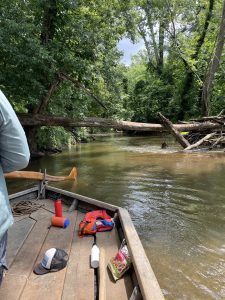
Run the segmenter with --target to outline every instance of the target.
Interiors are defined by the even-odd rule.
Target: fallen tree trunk
[[[207,135],[203,138],[199,140],[199,141],[194,144],[191,145],[184,149],[186,152],[186,150],[190,150],[199,146],[204,142],[209,139],[215,135],[216,135],[216,132],[212,132],[214,133],[211,133]]]
[[[224,125],[225,123],[225,116],[210,116],[206,117],[202,117],[201,119],[194,119],[190,121],[200,122],[204,122],[209,121],[214,123],[218,123],[222,125]]]
[[[36,114],[17,114],[19,119],[21,123],[24,127],[32,127],[51,126],[74,127],[92,127],[107,128],[111,128],[119,130],[132,131],[158,132],[168,131],[169,130],[160,124],[142,123],[115,120],[100,118],[85,118],[82,120],[75,119],[64,117]],[[218,129],[222,128],[220,124],[208,122],[202,123],[175,124],[174,123],[174,128],[178,131],[200,131]]]
[[[220,136],[210,147],[209,149],[211,150],[216,146],[222,141],[224,141],[224,137],[222,136]]]
[[[159,117],[160,117],[165,128],[167,128],[175,138],[180,144],[183,148],[185,148],[189,146],[190,146],[190,144],[179,132],[173,125],[171,121],[170,121],[166,118],[160,113],[158,113]]]

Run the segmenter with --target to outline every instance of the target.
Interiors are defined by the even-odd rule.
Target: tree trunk
[[[160,20],[159,31],[159,54],[158,69],[159,73],[162,73],[163,72],[164,60],[164,45],[165,29],[165,22],[164,20]]]
[[[183,148],[189,147],[190,145],[190,144],[179,132],[170,121],[166,118],[160,113],[158,114],[161,119],[164,126],[164,127],[168,129],[168,130],[175,138],[180,144]]]
[[[146,17],[147,24],[150,32],[151,39],[154,52],[155,59],[156,63],[156,66],[158,66],[159,60],[158,46],[156,42],[156,39],[154,31],[154,26],[152,20],[152,1],[147,0],[145,4],[144,9]],[[149,57],[149,61],[151,61],[151,54]],[[144,29],[143,30],[144,32]]]
[[[53,40],[56,30],[57,8],[57,0],[51,0],[43,2],[43,7],[42,30],[40,36],[40,43],[45,47],[47,47],[49,43]],[[57,75],[53,80],[53,82],[50,82],[48,76],[45,74],[43,74],[43,80],[42,82],[45,87],[45,92],[41,98],[36,106],[32,108],[32,113],[36,114],[37,113],[43,113],[45,110],[52,94],[55,90],[60,82],[60,79]],[[36,138],[38,127],[26,127],[26,133],[30,148],[32,153],[37,151],[37,143]],[[51,63],[47,66],[51,69]]]
[[[201,101],[202,105],[202,115],[204,116],[208,116],[209,114],[209,106],[210,94],[212,89],[214,76],[219,66],[220,62],[220,60],[223,48],[225,39],[225,0],[223,3],[223,8],[222,15],[219,32],[217,40],[215,52],[214,51],[213,57],[209,64],[208,71],[207,71],[203,85]]]
[[[182,90],[181,97],[181,101],[179,114],[178,116],[179,120],[183,120],[186,112],[189,107],[189,100],[190,94],[189,96],[190,91],[193,86],[194,82],[194,77],[195,75],[192,69],[188,66],[188,69],[186,62],[185,65],[187,71]],[[195,47],[195,51],[191,57],[192,60],[197,60],[201,48],[205,40],[205,38],[209,25],[212,15],[215,0],[209,0],[209,7],[206,16],[203,29],[201,34],[197,42]]]
[[[192,59],[197,59],[201,48],[204,42],[205,38],[209,25],[210,21],[212,17],[212,14],[214,6],[215,0],[209,0],[209,7],[208,11],[206,15],[206,17],[204,25],[203,30],[198,40],[195,48],[195,52],[192,56]]]
[[[50,85],[46,94],[40,101],[36,108],[35,108],[33,112],[34,114],[39,113],[43,113],[45,110],[52,94],[56,89],[62,80],[58,75],[57,75],[53,82]]]
[[[56,27],[55,24],[57,16],[57,1],[55,0],[50,0],[45,3],[43,21],[42,26],[41,39],[41,43],[44,45],[46,45],[53,39],[55,32]]]
[[[147,39],[145,34],[144,29],[143,30],[139,24],[139,32],[143,39],[147,53],[148,59],[148,63],[152,70],[156,71],[156,67],[154,63],[152,62],[151,55],[150,43]]]
[[[54,126],[71,127],[90,127],[109,128],[113,128],[118,130],[131,131],[159,132],[168,131],[165,127],[160,124],[139,123],[135,122],[124,121],[114,120],[99,118],[86,118],[82,120],[74,119],[63,117],[45,115],[33,114],[18,114],[20,121],[25,128],[28,127]],[[218,129],[222,128],[222,125],[209,122],[202,123],[193,123],[177,124],[173,124],[174,128],[179,131],[203,131],[209,129]]]
[[[37,133],[38,127],[34,126],[23,126],[25,127],[25,131],[29,147],[31,154],[32,156],[33,154],[38,152],[36,139],[36,135]]]

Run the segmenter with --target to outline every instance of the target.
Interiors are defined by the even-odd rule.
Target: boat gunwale
[[[60,194],[61,192],[61,195],[63,190],[63,194],[72,198],[74,198],[81,201],[101,207],[103,206],[106,209],[108,209],[114,212],[118,211],[120,207],[118,206],[113,205],[106,202],[101,201],[96,199],[85,196],[75,193],[66,191],[66,190],[61,189],[46,185],[46,190],[55,192]]]
[[[131,258],[141,292],[143,299],[150,300],[163,300],[164,297],[158,282],[145,251],[141,241],[136,230],[132,221],[129,213],[127,209],[123,208],[119,208],[119,217],[128,247]]]
[[[34,186],[34,187],[21,191],[14,193],[9,195],[9,200],[14,200],[14,198],[18,198],[23,196],[27,194],[29,194],[33,192],[37,192],[39,191],[39,187],[38,186]]]

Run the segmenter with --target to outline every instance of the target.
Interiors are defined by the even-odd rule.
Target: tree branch
[[[81,83],[79,81],[72,78],[68,75],[63,73],[60,73],[60,77],[62,78],[70,81],[75,85],[81,89],[85,91],[85,93],[92,97],[96,102],[106,110],[107,110],[107,108],[101,100],[96,96],[87,88]]]
[[[52,94],[56,89],[62,80],[60,77],[56,76],[56,77],[51,85],[50,85],[46,95],[42,99],[38,105],[33,111],[33,113],[37,114],[38,113],[42,113],[45,109],[49,101]]]

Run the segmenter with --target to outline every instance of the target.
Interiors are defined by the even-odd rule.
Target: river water
[[[100,137],[93,142],[74,146],[58,155],[43,158],[30,164],[29,169],[37,171],[47,169],[47,173],[53,175],[67,175],[72,167],[76,166],[78,170],[78,178],[77,183],[66,181],[55,184],[55,186],[62,188],[103,201],[124,207],[129,211],[166,299],[225,299],[225,158],[225,153],[217,153],[197,152],[188,154],[179,152],[180,148],[173,140],[166,140],[170,147],[162,151],[160,146],[162,142],[162,137],[111,137]],[[9,184],[10,192],[21,187],[21,181]],[[26,180],[25,187],[30,184]]]

